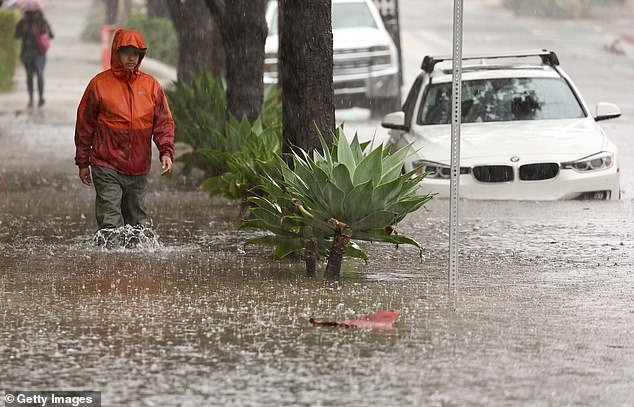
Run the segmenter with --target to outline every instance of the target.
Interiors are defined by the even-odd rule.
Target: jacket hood
[[[111,51],[111,67],[115,75],[121,78],[125,78],[126,70],[119,60],[117,53],[120,48],[126,46],[132,46],[141,50],[139,61],[135,67],[130,78],[131,79],[137,75],[139,71],[138,70],[147,50],[145,42],[140,32],[132,29],[118,29],[115,33],[113,40]]]

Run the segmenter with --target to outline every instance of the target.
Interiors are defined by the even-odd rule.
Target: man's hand
[[[82,183],[86,185],[91,185],[92,183],[90,166],[85,168],[79,168],[79,176],[81,180]]]
[[[164,175],[171,174],[172,170],[172,166],[173,166],[171,158],[168,156],[162,156],[161,159],[162,164],[162,168],[161,175]]]

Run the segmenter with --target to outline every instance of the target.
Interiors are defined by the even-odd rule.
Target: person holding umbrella
[[[15,32],[15,37],[22,40],[20,56],[21,61],[26,71],[26,79],[29,98],[28,107],[32,108],[34,103],[33,96],[34,90],[33,81],[35,75],[37,78],[37,83],[39,99],[38,106],[42,106],[45,102],[44,95],[44,69],[46,62],[46,53],[48,49],[50,39],[54,38],[50,25],[44,17],[42,10],[38,2],[33,1],[28,3],[23,7],[24,15],[17,25]]]

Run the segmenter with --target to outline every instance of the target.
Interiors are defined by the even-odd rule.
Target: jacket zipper
[[[130,159],[130,156],[132,152],[132,125],[134,117],[133,116],[133,90],[131,81],[132,77],[132,73],[130,70],[129,75],[129,80],[127,84],[128,86],[129,95],[130,113],[130,117],[128,133],[128,144],[129,142],[128,151],[128,159]]]

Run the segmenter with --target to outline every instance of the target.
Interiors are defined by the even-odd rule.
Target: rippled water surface
[[[633,27],[631,15],[614,15],[608,19],[553,20],[530,17],[517,20],[495,0],[465,1],[465,54],[553,48],[593,111],[597,101],[617,102],[624,116],[600,123],[620,150],[619,162],[624,200],[616,202],[463,202],[461,208],[460,263],[457,292],[447,291],[448,243],[448,202],[436,200],[403,221],[398,230],[424,244],[423,261],[414,248],[361,243],[370,255],[370,262],[346,261],[340,285],[303,277],[301,263],[274,260],[266,248],[242,244],[255,233],[238,229],[238,206],[221,199],[212,200],[178,177],[151,180],[148,204],[161,245],[130,249],[105,250],[94,246],[94,191],[80,184],[73,161],[76,107],[89,80],[101,69],[101,45],[78,40],[87,16],[94,11],[87,0],[51,0],[45,11],[56,35],[46,66],[46,106],[28,111],[23,69],[17,68],[13,92],[0,94],[0,400],[4,390],[101,390],[103,406],[293,406],[460,407],[464,406],[593,407],[634,405],[634,153],[632,88],[634,46],[625,49],[629,55],[609,54],[605,47]],[[405,92],[418,73],[423,55],[448,55],[452,48],[452,2],[400,0]],[[383,309],[401,309],[395,332],[311,326],[309,317],[341,320]],[[387,135],[376,118],[355,119],[357,111],[341,113],[336,120],[370,139]]]
[[[171,189],[154,183],[148,201],[162,246],[148,249],[107,250],[93,246],[93,192],[64,174],[24,176],[5,173],[0,204],[0,333],[1,388],[31,389],[88,389],[101,391],[104,405],[364,406],[561,405],[628,405],[634,394],[634,352],[631,338],[634,318],[632,202],[467,202],[463,204],[459,288],[455,295],[446,290],[447,252],[447,201],[436,201],[406,219],[400,229],[425,245],[423,262],[412,248],[364,244],[371,256],[369,263],[347,261],[342,282],[335,286],[303,277],[301,263],[273,260],[266,248],[242,245],[254,232],[237,230],[238,207],[221,199],[210,200],[205,194]],[[402,313],[395,332],[313,327],[307,318],[345,319],[381,309],[400,309]]]

